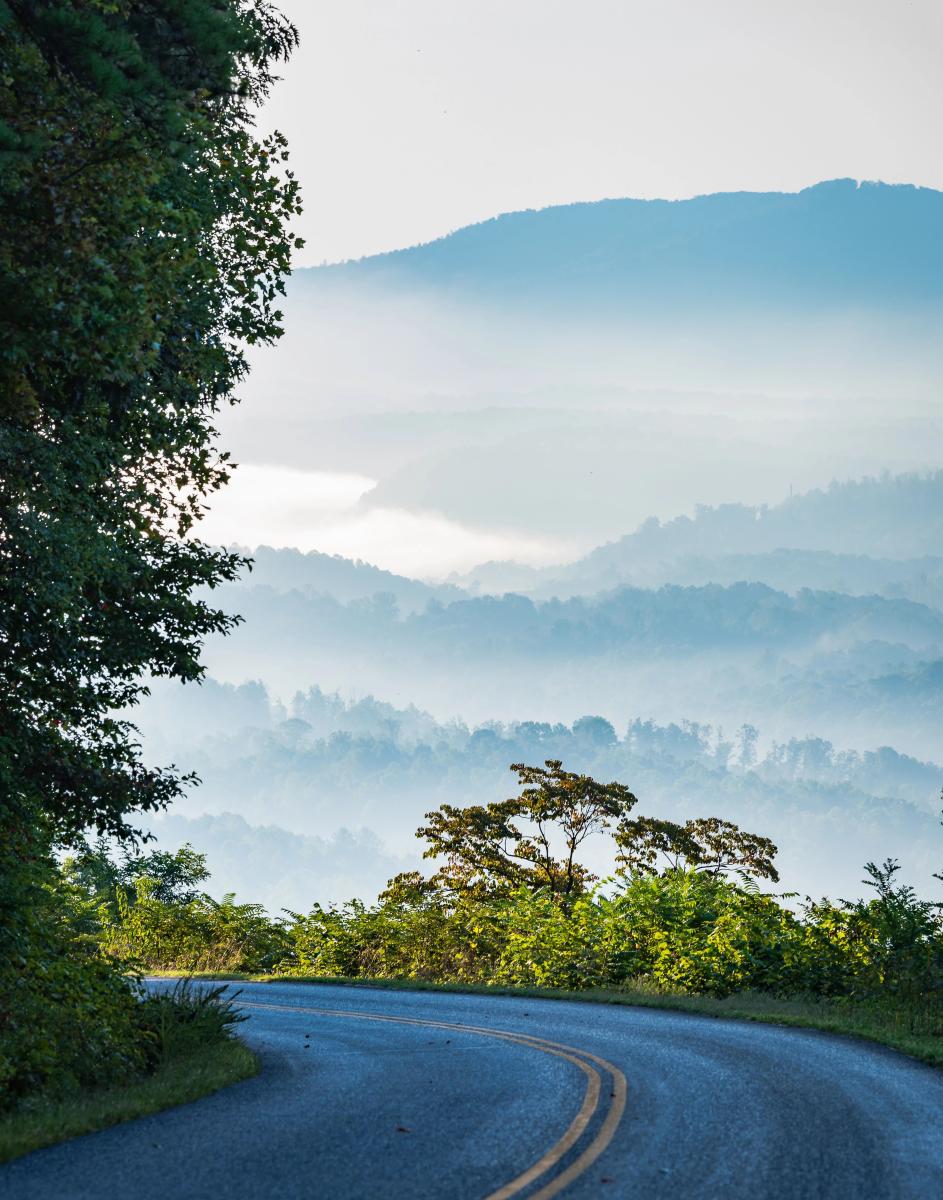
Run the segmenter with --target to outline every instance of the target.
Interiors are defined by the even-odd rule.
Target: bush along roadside
[[[899,881],[899,866],[893,860],[865,865],[866,900],[810,900],[761,890],[760,880],[777,881],[774,844],[715,817],[672,823],[628,814],[636,798],[620,785],[599,785],[552,762],[540,769],[515,767],[526,786],[521,798],[462,810],[444,804],[419,831],[437,868],[431,876],[409,872],[393,879],[374,904],[321,905],[273,919],[257,905],[215,900],[196,888],[207,875],[204,857],[190,849],[112,863],[106,845],[89,846],[62,869],[98,915],[95,935],[105,952],[135,958],[145,970],[471,987],[571,995],[785,1021],[869,1036],[943,1063],[943,926],[940,906]],[[602,830],[616,821],[617,875],[601,884],[575,859],[575,852],[587,829]]]
[[[257,1073],[257,1061],[250,1051],[234,1035],[235,1026],[243,1019],[226,987],[196,986],[187,978],[164,990],[147,992],[136,982],[123,980],[129,1023],[122,1031],[133,1051],[116,1071],[113,1062],[93,1076],[75,1077],[31,1094],[0,1116],[0,1163],[56,1142],[195,1099]]]

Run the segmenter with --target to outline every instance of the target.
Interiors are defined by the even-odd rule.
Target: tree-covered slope
[[[431,287],[494,299],[538,297],[542,303],[569,304],[591,298],[641,309],[655,305],[744,307],[759,300],[786,308],[811,302],[825,307],[939,304],[943,299],[943,193],[926,188],[840,179],[816,184],[797,193],[719,193],[681,201],[614,199],[505,214],[420,246],[304,273],[306,284],[336,283]]]
[[[480,592],[514,591],[540,597],[584,595],[628,584],[648,586],[671,582],[688,584],[760,582],[791,593],[805,587],[819,590],[909,596],[935,605],[940,595],[943,540],[943,470],[837,481],[824,488],[798,494],[773,505],[697,505],[692,515],[680,515],[670,520],[648,519],[633,532],[598,547],[571,564],[540,569],[505,563],[485,563],[459,581]]]

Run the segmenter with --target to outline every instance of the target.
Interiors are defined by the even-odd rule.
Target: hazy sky
[[[343,259],[414,244],[505,211],[614,196],[677,198],[723,190],[790,190],[841,176],[943,187],[939,132],[943,110],[943,0],[361,0],[275,0],[300,29],[301,43],[260,122],[286,132],[307,208],[297,230],[308,240],[298,265]],[[893,413],[925,367],[898,350],[882,374],[868,355],[820,354],[817,341],[798,354],[798,384],[782,365],[798,344],[789,334],[752,352],[756,371],[744,382],[727,341],[638,345],[604,330],[599,347],[565,338],[549,349],[545,330],[478,328],[469,312],[361,297],[349,312],[343,305],[289,316],[285,340],[258,355],[243,406],[223,419],[224,436],[244,468],[214,504],[203,535],[226,542],[285,544],[358,557],[401,572],[439,577],[488,559],[512,557],[535,564],[569,559],[615,533],[611,527],[548,531],[508,516],[500,523],[476,516],[393,497],[360,500],[370,486],[404,465],[371,462],[367,451],[383,440],[371,427],[372,414],[547,403],[541,388],[564,389],[562,404],[587,408],[592,379],[605,390],[684,388],[718,393],[718,411],[735,392],[783,394],[798,395],[854,396],[856,423],[862,425],[860,394],[894,395]],[[787,464],[778,473],[753,443],[763,430],[735,437],[744,471],[723,470],[722,490],[693,468],[675,496],[636,480],[637,510],[619,515],[621,533],[650,514],[673,517],[696,502],[777,502],[789,487],[823,486],[833,476],[924,467],[931,437],[892,437],[875,424],[850,439],[841,413],[795,469],[798,446],[764,409]],[[360,414],[363,455],[351,452],[353,434],[316,425],[321,418]],[[433,452],[444,434],[435,421],[411,434],[416,450]],[[673,480],[674,448],[654,476]],[[821,335],[833,350],[845,334],[830,327]],[[762,462],[762,490],[751,482]]]
[[[943,3],[936,0],[528,0],[277,0],[301,30],[302,42],[263,118],[289,135],[295,170],[304,185],[306,211],[299,228],[308,243],[300,264],[353,257],[427,240],[502,211],[611,196],[676,198],[720,190],[794,190],[821,179],[845,176],[943,187],[939,132],[943,110]]]

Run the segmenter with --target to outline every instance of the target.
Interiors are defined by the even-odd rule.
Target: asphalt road
[[[531,1200],[553,1196],[743,1200],[936,1200],[943,1197],[943,1073],[866,1044],[803,1031],[646,1010],[527,999],[305,985],[240,985],[250,1019],[240,1028],[263,1062],[260,1075],[201,1101],[35,1153],[0,1169],[0,1195],[7,1200],[218,1200],[404,1197],[410,1200]]]

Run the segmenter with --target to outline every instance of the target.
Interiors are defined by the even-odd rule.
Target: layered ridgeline
[[[566,564],[535,568],[512,561],[491,561],[434,585],[340,555],[261,546],[253,551],[253,570],[239,586],[263,586],[279,592],[299,591],[329,595],[343,603],[383,594],[393,596],[402,611],[423,610],[431,599],[449,603],[475,595],[499,595],[510,592],[542,599],[587,596],[622,586],[650,587],[670,583],[689,585],[761,582],[786,593],[806,589],[905,598],[943,609],[943,470],[838,482],[770,504],[695,505],[692,515],[683,514],[663,521],[651,516],[633,531]]]
[[[943,471],[839,482],[771,504],[696,505],[694,513],[663,521],[653,516],[632,533],[597,548],[571,565],[534,569],[514,563],[487,563],[455,581],[475,592],[513,591],[543,598],[588,594],[620,586],[656,586],[668,582],[691,585],[755,581],[790,593],[804,587],[859,595],[872,594],[905,597],[943,609]]]
[[[225,590],[225,604],[247,617],[236,633],[208,650],[214,679],[199,688],[158,687],[138,715],[152,755],[191,763],[204,784],[156,826],[163,843],[192,842],[209,852],[219,884],[277,905],[306,903],[312,874],[323,899],[374,893],[394,871],[417,862],[412,832],[426,811],[441,803],[479,803],[504,797],[510,762],[560,758],[572,768],[626,782],[655,814],[680,819],[716,811],[779,842],[785,887],[855,894],[862,861],[891,852],[919,875],[939,869],[938,807],[943,775],[943,561],[929,552],[939,544],[942,481],[938,475],[858,481],[768,507],[701,508],[693,517],[651,524],[567,567],[521,578],[542,595],[472,594],[456,585],[434,586],[333,556],[262,548],[253,573]]]
[[[205,779],[175,819],[227,820],[226,861],[233,871],[252,828],[271,823],[266,862],[307,864],[326,881],[321,896],[372,892],[393,860],[417,853],[410,834],[428,806],[502,798],[510,762],[552,756],[634,788],[648,810],[685,817],[716,811],[781,841],[786,886],[855,895],[862,861],[888,853],[938,870],[935,816],[943,721],[943,433],[938,397],[943,371],[943,193],[840,180],[791,195],[721,195],[680,202],[615,201],[507,215],[422,246],[357,262],[296,272],[289,286],[285,340],[258,380],[260,396],[227,438],[241,461],[369,477],[377,482],[345,517],[420,540],[424,521],[451,520],[453,535],[500,535],[510,560],[570,564],[540,569],[498,561],[434,585],[340,557],[264,549],[253,574],[225,591],[225,604],[247,618],[228,643],[210,647],[209,668],[222,687],[259,681],[235,695],[205,688],[192,703],[159,694],[145,728]],[[327,846],[342,826],[355,830],[364,884],[331,883]],[[614,731],[594,759],[574,727],[585,714],[597,714]],[[700,729],[687,750],[644,751],[640,728],[675,746],[675,730]],[[755,765],[737,743],[742,726],[758,728]],[[178,828],[216,861],[209,829]],[[289,853],[285,834],[309,839]]]
[[[434,587],[324,555],[262,550],[253,573],[223,590],[226,604],[247,619],[230,638],[209,647],[210,669],[218,678],[234,682],[260,678],[284,699],[314,684],[353,695],[371,693],[405,708],[412,702],[442,718],[571,721],[587,712],[603,713],[619,727],[636,716],[667,722],[689,719],[730,728],[752,722],[780,740],[816,733],[842,745],[869,748],[887,744],[923,758],[939,759],[943,704],[943,561],[940,557],[943,473],[927,477],[890,477],[833,487],[762,510],[744,506],[699,509],[694,517],[652,524],[564,569],[537,573],[498,565],[475,573],[470,582],[495,594],[472,595],[456,587]]]
[[[943,192],[839,179],[795,193],[720,194],[683,201],[616,200],[504,215],[424,245],[354,262],[295,271],[288,289],[285,339],[257,377],[258,407],[245,407],[230,433],[240,460],[365,475],[377,481],[359,507],[441,515],[466,526],[538,543],[537,562],[570,557],[627,532],[653,513],[663,521],[697,504],[772,504],[783,496],[825,486],[832,479],[936,469],[935,447],[943,442],[938,386],[943,376]]]

